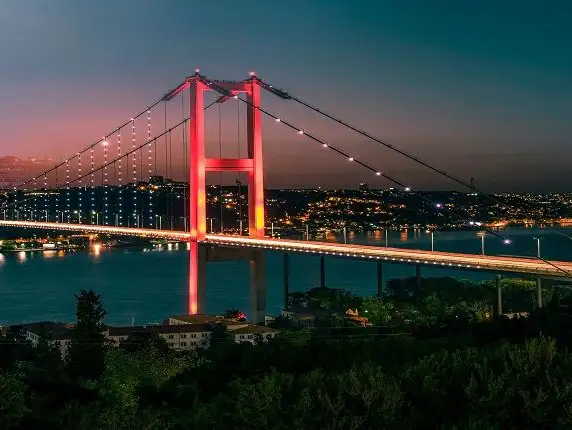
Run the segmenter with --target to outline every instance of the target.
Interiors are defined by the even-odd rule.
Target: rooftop
[[[41,335],[46,338],[50,338],[54,340],[64,340],[71,339],[72,335],[72,331],[73,325],[69,324],[47,321],[37,322],[27,324],[15,325],[11,327],[16,328],[20,328],[24,330],[28,331],[36,335]]]
[[[215,316],[203,314],[196,314],[194,315],[178,315],[170,316],[169,318],[184,322],[188,324],[207,323],[215,323],[226,322],[226,320],[219,316]]]

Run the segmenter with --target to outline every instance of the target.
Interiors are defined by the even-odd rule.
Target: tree
[[[81,290],[79,295],[75,295],[76,299],[76,323],[72,333],[72,340],[67,357],[69,369],[72,376],[90,379],[98,379],[102,376],[105,367],[104,354],[105,339],[104,332],[105,328],[104,319],[106,312],[103,306],[100,295],[91,290]]]
[[[370,323],[374,325],[384,325],[388,323],[392,320],[394,312],[394,306],[392,302],[386,301],[376,297],[368,297],[363,300],[361,308],[361,315],[367,317]]]
[[[5,429],[16,428],[21,422],[27,412],[25,397],[26,395],[26,387],[16,373],[0,373],[0,428]]]
[[[139,331],[136,331],[129,335],[127,339],[120,343],[120,348],[130,352],[135,352],[145,348],[153,348],[162,353],[167,354],[171,351],[166,341],[156,333]]]

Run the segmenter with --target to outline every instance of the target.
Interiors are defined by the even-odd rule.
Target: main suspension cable
[[[203,75],[197,74],[204,83],[220,94],[226,96],[234,97],[251,107],[272,118],[277,122],[283,124],[291,129],[295,130],[298,134],[303,135],[327,148],[344,157],[350,162],[354,162],[379,176],[383,177],[396,184],[404,188],[408,188],[404,183],[381,172],[365,162],[351,156],[342,150],[329,144],[324,140],[317,137],[307,132],[288,121],[284,120],[261,107],[254,104],[247,100],[232,94],[224,88],[216,84]],[[537,259],[549,265],[562,272],[568,276],[572,276],[572,274],[548,260],[530,251],[519,246],[514,247],[529,255],[534,259]],[[502,240],[506,244],[510,244],[514,245],[513,241],[506,237],[501,235],[494,231],[484,227],[483,230],[492,235]],[[442,207],[441,205],[417,192],[409,190],[415,195],[437,207]],[[458,219],[463,219],[459,214],[452,212]]]
[[[383,146],[388,149],[397,153],[457,183],[470,189],[475,193],[484,197],[497,204],[507,207],[515,208],[513,206],[502,201],[479,189],[463,180],[456,177],[444,170],[436,167],[425,161],[399,148],[394,145],[390,144],[366,131],[355,126],[330,113],[326,112],[318,107],[295,96],[288,92],[278,88],[257,77],[252,77],[259,83],[262,88],[279,97],[285,99],[290,99],[319,114]],[[547,224],[547,228],[571,240],[572,236]],[[536,221],[542,221],[537,218]]]

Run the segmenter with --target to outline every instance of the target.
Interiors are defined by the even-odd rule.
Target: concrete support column
[[[417,300],[417,304],[419,307],[421,292],[422,287],[421,284],[421,267],[418,263],[415,267],[416,267],[416,286]]]
[[[502,303],[502,292],[501,275],[496,275],[496,279],[497,299],[497,308],[496,306],[497,312],[497,316],[499,316],[503,314]]]
[[[283,255],[283,279],[284,309],[288,309],[289,297],[289,277],[290,273],[289,254],[285,253]]]
[[[326,257],[322,256],[320,258],[320,286],[321,288],[325,288],[326,287],[325,276],[325,258]]]
[[[378,297],[382,297],[383,287],[383,267],[381,262],[377,262],[377,295]]]
[[[537,294],[537,308],[541,308],[543,307],[542,294],[542,278],[538,277],[536,278]]]
[[[266,288],[265,265],[264,251],[260,250],[254,250],[249,262],[250,268],[250,300],[251,304],[250,321],[255,324],[263,323],[265,319],[266,303]]]

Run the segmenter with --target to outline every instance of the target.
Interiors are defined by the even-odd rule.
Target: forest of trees
[[[489,320],[478,317],[491,306],[490,285],[472,286],[448,279],[425,280],[421,293],[409,288],[411,280],[389,281],[384,297],[359,299],[341,290],[313,291],[291,298],[334,311],[355,304],[377,324],[402,325],[405,335],[345,336],[363,330],[361,327],[285,329],[273,340],[256,344],[236,344],[221,334],[213,337],[211,348],[195,352],[177,352],[169,349],[163,339],[137,333],[118,347],[108,346],[101,334],[106,314],[100,297],[92,291],[81,291],[76,297],[76,322],[69,352],[64,359],[48,340],[33,348],[14,327],[0,340],[0,429],[26,429],[300,429],[475,429],[572,428],[572,356],[567,352],[571,331],[568,295],[546,292],[545,308],[535,309],[529,280],[506,285],[505,304],[514,308],[529,306],[527,318]]]

